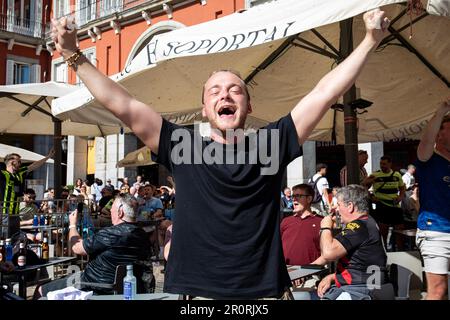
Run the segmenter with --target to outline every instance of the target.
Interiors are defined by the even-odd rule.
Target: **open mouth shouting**
[[[235,112],[236,114],[236,110],[233,106],[229,106],[227,105],[219,108],[218,113],[219,117],[222,119],[234,118]]]

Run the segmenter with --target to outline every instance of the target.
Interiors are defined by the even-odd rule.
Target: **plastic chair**
[[[392,283],[386,283],[382,285],[381,285],[380,289],[376,289],[372,290],[372,298],[375,300],[395,300],[395,296],[394,287]]]
[[[410,296],[409,295],[411,280],[413,273],[412,271],[406,268],[395,263],[391,263],[389,271],[389,276],[390,280],[394,287],[395,297],[396,300],[409,300]]]
[[[127,273],[126,269],[126,265],[118,265],[115,272],[114,283],[105,283],[83,282],[79,282],[80,285],[84,287],[88,287],[89,289],[94,291],[94,293],[99,295],[104,294],[123,294],[123,280]],[[134,263],[133,266],[133,272],[136,278],[137,287],[136,290],[137,293],[145,293],[144,283],[142,282],[143,269],[142,265]]]

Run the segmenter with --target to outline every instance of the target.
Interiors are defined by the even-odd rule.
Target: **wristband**
[[[67,228],[72,229],[76,229],[77,226],[75,225],[69,225],[69,227]]]
[[[82,55],[81,51],[78,48],[72,55],[68,57],[65,61],[69,67],[71,67],[75,65],[77,61]]]
[[[320,233],[319,231],[320,235],[324,230],[328,230],[332,231],[332,228],[328,227],[322,227],[324,228],[320,228]]]

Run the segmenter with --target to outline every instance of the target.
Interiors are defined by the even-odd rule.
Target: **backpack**
[[[314,192],[312,203],[318,203],[322,201],[322,196],[320,193],[320,192],[317,187],[317,184],[320,179],[325,178],[324,176],[319,176],[314,182],[313,177],[310,178],[307,184],[308,184],[313,188]]]

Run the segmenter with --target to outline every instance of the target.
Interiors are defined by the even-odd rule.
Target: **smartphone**
[[[83,202],[79,202],[77,205],[77,210],[78,214],[82,214],[83,210]]]

